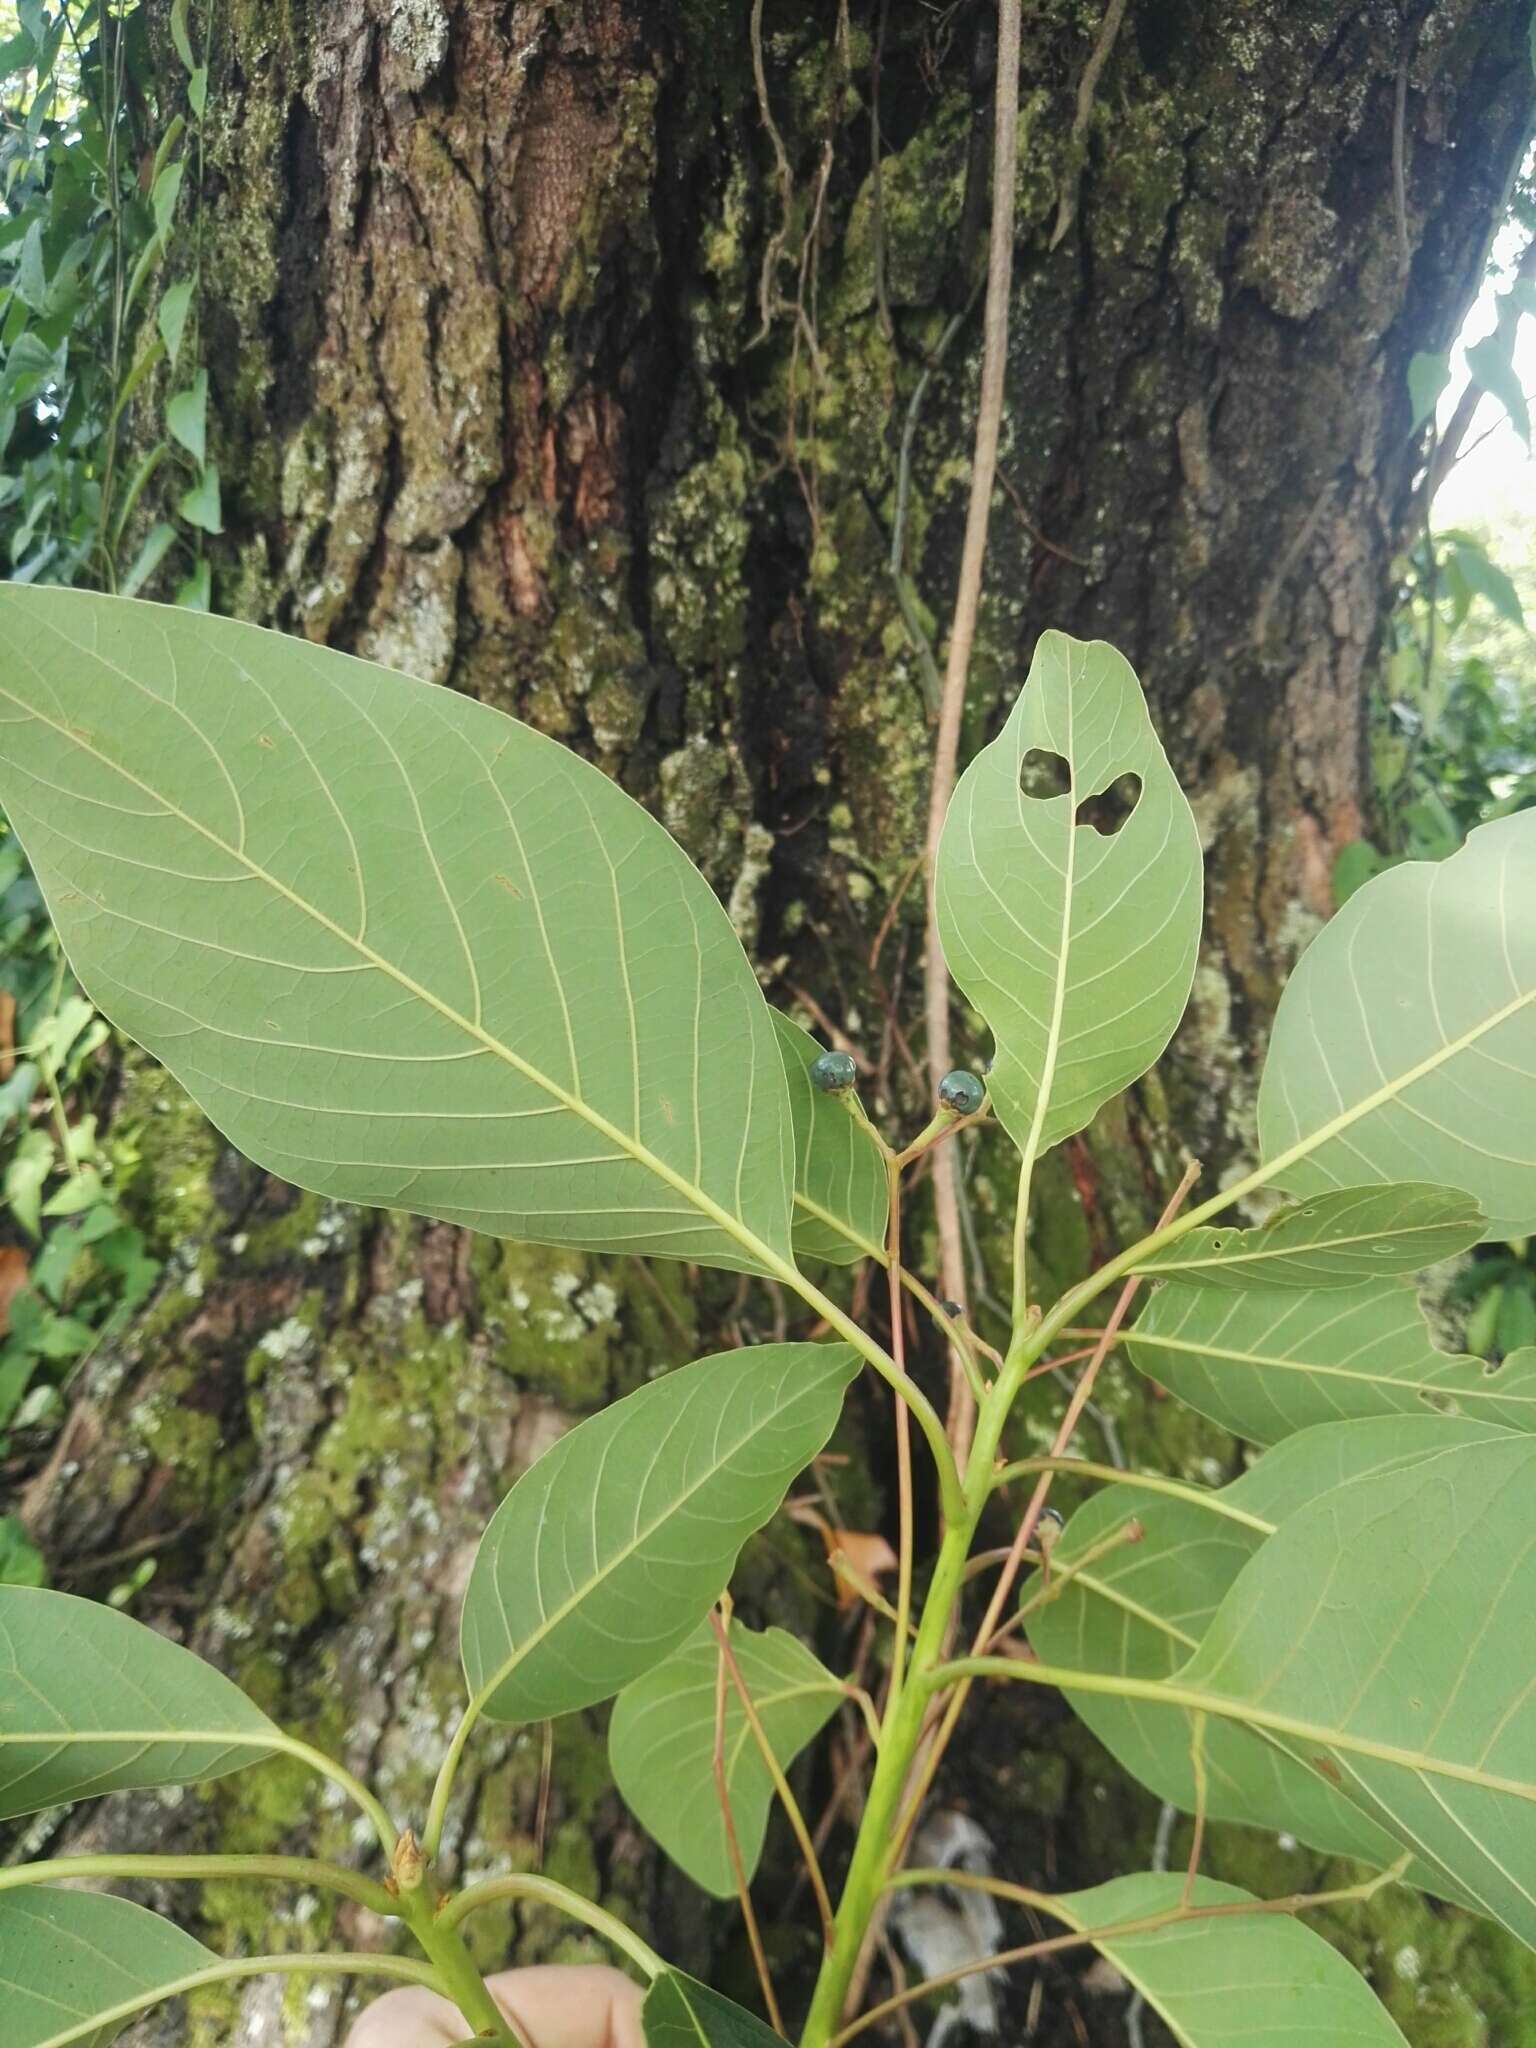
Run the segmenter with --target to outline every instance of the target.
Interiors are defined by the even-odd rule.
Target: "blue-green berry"
[[[985,1098],[985,1085],[979,1077],[967,1070],[953,1070],[944,1076],[939,1085],[938,1093],[941,1104],[957,1116],[971,1116],[980,1109]]]
[[[819,1090],[829,1093],[843,1093],[854,1087],[857,1079],[857,1065],[851,1055],[841,1051],[823,1051],[812,1063],[809,1071],[812,1082]]]

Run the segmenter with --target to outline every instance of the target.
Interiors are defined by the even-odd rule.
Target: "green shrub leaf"
[[[791,1018],[773,1011],[790,1095],[795,1154],[793,1243],[797,1253],[840,1265],[882,1253],[889,1205],[886,1167],[870,1130],[839,1101],[813,1085],[809,1069],[823,1048]]]
[[[0,1986],[6,2048],[108,2048],[136,2009],[175,1995],[184,1980],[216,1965],[215,1954],[171,1923],[129,1901],[99,1893],[38,1887],[0,1893]]]
[[[1282,1209],[1255,1229],[1195,1229],[1138,1264],[1133,1270],[1151,1276],[1176,1276],[1207,1289],[1232,1290],[1259,1287],[1289,1291],[1351,1287],[1366,1275],[1414,1272],[1477,1243],[1485,1222],[1475,1203],[1455,1189],[1401,1184],[1331,1191]]]
[[[610,1722],[609,1755],[615,1784],[638,1820],[690,1878],[720,1899],[735,1896],[735,1884],[714,1774],[719,1647],[708,1625],[667,1659],[620,1693]],[[736,1665],[775,1758],[784,1770],[826,1724],[843,1697],[843,1688],[804,1644],[781,1628],[759,1633],[733,1624],[729,1638]],[[749,1882],[758,1865],[775,1788],[734,1683],[726,1677],[722,1757],[735,1834]]]
[[[338,1199],[404,1207],[497,1234],[578,1247],[671,1256],[782,1276],[790,1263],[790,1102],[772,1019],[726,913],[667,833],[601,773],[529,728],[462,696],[313,645],[237,623],[82,592],[0,586],[0,801],[29,853],[75,971],[109,1018],[165,1061],[230,1139],[272,1172]]]
[[[466,1674],[477,1709],[500,1721],[527,1722],[560,1715],[609,1697],[665,1659],[697,1627],[726,1584],[742,1543],[775,1513],[793,1477],[829,1439],[858,1360],[849,1346],[788,1343],[720,1353],[668,1374],[578,1425],[543,1455],[510,1491],[485,1532],[466,1593],[461,1637]]]
[[[1300,1196],[1368,1181],[1429,1181],[1466,1190],[1487,1214],[1486,1238],[1503,1240],[1536,1228],[1536,1121],[1516,1109],[1536,1072],[1536,814],[1527,811],[1481,826],[1451,858],[1436,864],[1406,863],[1372,879],[1352,897],[1303,955],[1281,998],[1261,1083],[1258,1119],[1262,1154],[1277,1184]]]
[[[1320,1935],[1289,1914],[1253,1912],[1189,1919],[1153,1931],[1102,1936],[1094,1944],[1142,1994],[1182,2048],[1247,2048],[1260,2039],[1271,2048],[1406,2048],[1405,2037],[1356,1969]],[[1056,1904],[1083,1930],[1134,1922],[1180,1908],[1184,1886],[1182,1873],[1130,1873],[1088,1891],[1063,1896]],[[1199,1878],[1189,1901],[1197,1909],[1257,1903],[1252,1895],[1228,1884]]]
[[[1365,1813],[1526,1944],[1536,1946],[1536,1692],[1531,1683],[1531,1646],[1536,1640],[1536,1551],[1530,1541],[1531,1502],[1536,1485],[1536,1440],[1514,1436],[1452,1447],[1432,1458],[1339,1486],[1285,1523],[1242,1570],[1176,1684],[1262,1722],[1302,1763],[1328,1778]]]
[[[654,1979],[642,2006],[642,2022],[647,2048],[782,2048],[780,2037],[751,2013],[695,1979],[675,1970],[664,1970]]]
[[[1514,1429],[1536,1431],[1536,1349],[1517,1350],[1493,1371],[1479,1357],[1447,1355],[1435,1344],[1413,1285],[1400,1279],[1383,1278],[1314,1294],[1264,1286],[1235,1292],[1171,1282],[1155,1291],[1129,1337],[1130,1362],[1188,1405],[1250,1442],[1269,1443],[1322,1422],[1391,1414],[1422,1415],[1426,1408],[1486,1420]]]
[[[1105,1488],[1076,1512],[1051,1553],[1060,1591],[1028,1618],[1029,1635],[1039,1657],[1053,1665],[1138,1678],[1173,1679],[1196,1652],[1239,1575],[1292,1516],[1305,1519],[1331,1490],[1443,1456],[1453,1449],[1510,1439],[1488,1425],[1417,1415],[1323,1426],[1289,1438],[1234,1482],[1200,1502],[1126,1484]],[[1386,1865],[1403,1846],[1380,1821],[1354,1804],[1338,1786],[1266,1732],[1213,1716],[1204,1737],[1210,1816],[1294,1834],[1316,1849]],[[1192,1812],[1195,1802],[1190,1715],[1180,1706],[1074,1691],[1073,1707],[1122,1765],[1162,1798]],[[1464,1894],[1437,1869],[1420,1869],[1412,1880],[1456,1899]],[[1115,1545],[1112,1539],[1133,1517],[1144,1531],[1139,1542]],[[1027,1599],[1040,1592],[1038,1577],[1024,1590]]]
[[[0,1585],[0,1819],[113,1791],[170,1785],[216,1778],[271,1754],[281,1734],[235,1685],[203,1660],[108,1606],[48,1590]]]
[[[1031,1156],[1084,1127],[1103,1104],[1154,1064],[1180,1021],[1192,984],[1201,919],[1201,852],[1193,815],[1158,742],[1135,673],[1114,648],[1048,631],[1041,637],[1026,684],[1000,737],[980,753],[961,778],[947,816],[937,858],[935,906],[950,972],[995,1034],[996,1054],[988,1082],[994,1107],[1015,1141]],[[1135,800],[1116,829],[1101,829],[1096,798]],[[1030,793],[1054,756],[1064,794]]]

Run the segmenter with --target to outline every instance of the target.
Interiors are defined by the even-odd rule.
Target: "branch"
[[[955,784],[960,730],[979,607],[991,503],[996,472],[1005,383],[1015,223],[1021,0],[998,0],[999,29],[995,93],[992,202],[981,377],[969,500],[954,613],[941,695],[925,849],[928,907],[925,947],[925,1009],[929,1078],[934,1091],[951,1065],[950,983],[937,927],[934,879],[937,844]],[[934,1156],[933,1177],[942,1287],[946,1296],[966,1306],[967,1284],[957,1195],[955,1150],[946,1147]],[[963,1369],[952,1359],[947,1430],[959,1460],[968,1450],[974,1426],[975,1402]]]

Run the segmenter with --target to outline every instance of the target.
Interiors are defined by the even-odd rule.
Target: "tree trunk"
[[[887,565],[897,524],[912,613],[938,638],[957,559],[977,367],[994,33],[987,5],[767,0],[755,48],[745,1],[225,0],[216,15],[200,311],[230,523],[215,589],[220,606],[483,696],[588,753],[660,814],[717,887],[780,1000],[813,1002],[861,1047],[903,1123],[926,1114],[912,1071],[922,904],[908,883],[927,801],[925,670]],[[1447,345],[1478,282],[1532,113],[1527,0],[1110,4],[1038,0],[1027,10],[1013,328],[1001,476],[965,745],[995,730],[1045,625],[1114,640],[1139,668],[1210,848],[1208,948],[1172,1064],[1047,1166],[1034,1225],[1038,1270],[1063,1283],[1141,1223],[1189,1150],[1215,1175],[1250,1146],[1254,1061],[1284,972],[1330,905],[1330,860],[1368,812],[1363,697],[1423,439],[1410,435],[1408,359]],[[457,1706],[456,1605],[477,1533],[508,1483],[566,1422],[667,1365],[772,1325],[777,1305],[723,1277],[473,1240],[451,1228],[340,1209],[272,1182],[224,1149],[161,1075],[131,1065],[118,1114],[143,1157],[132,1194],[170,1255],[164,1288],[136,1330],[92,1369],[59,1452],[27,1503],[60,1582],[104,1595],[130,1553],[159,1559],[137,1611],[186,1633],[285,1721],[378,1779],[394,1812],[418,1814]],[[540,1733],[477,1736],[447,1838],[459,1867],[542,1864],[633,1915],[686,1966],[742,1972],[732,1923],[650,1853],[606,1786],[600,1714],[557,1724],[548,1778]],[[1086,1883],[1147,1861],[1154,1815],[1053,1704],[1011,1700],[986,1707],[941,1792],[995,1828],[1001,1868],[1027,1882]],[[1423,2048],[1497,2040],[1522,1966],[1490,1931],[1401,1902],[1339,1932]],[[144,1796],[54,1829],[53,1841],[273,1845],[365,1860],[369,1845],[299,1770],[274,1764],[173,1802]],[[329,2048],[357,2002],[341,1989],[258,1984],[141,2024],[130,2044]],[[781,1527],[748,1552],[747,1591],[849,1658],[813,1552]],[[226,1886],[209,1900],[208,1938],[257,1950],[324,1945],[333,1909]],[[1109,1375],[1105,1418],[1127,1454],[1201,1470],[1233,1447]],[[1124,2001],[1083,1987],[1079,1962],[1044,1977],[1035,2041],[1122,2042]],[[1000,1286],[1004,1147],[984,1143],[968,1177],[980,1284]],[[888,1420],[870,1392],[849,1426],[872,1471],[835,1475],[851,1525],[880,1512]],[[592,1953],[547,1916],[486,1916],[486,1956]],[[1210,1867],[1290,1888],[1309,1860],[1227,1831]],[[768,1876],[778,1960],[792,1986],[814,1960]],[[384,1944],[390,1931],[344,1908],[347,1945]]]

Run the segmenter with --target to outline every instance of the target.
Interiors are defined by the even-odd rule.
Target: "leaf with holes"
[[[980,753],[961,778],[944,824],[935,877],[938,924],[950,971],[995,1035],[996,1052],[988,1084],[994,1109],[1027,1158],[1083,1128],[1102,1105],[1148,1069],[1166,1046],[1183,1012],[1192,984],[1201,920],[1201,852],[1193,815],[1156,738],[1136,676],[1114,648],[1048,631],[1041,637],[1026,684],[1000,737]],[[1061,794],[1033,794],[1040,769],[1060,771]],[[1124,799],[1132,805],[1124,820],[1099,815]]]
[[[1427,1408],[1536,1432],[1536,1349],[1517,1350],[1495,1370],[1478,1357],[1447,1355],[1435,1343],[1412,1283],[1386,1277],[1314,1294],[1259,1286],[1235,1292],[1171,1282],[1155,1290],[1130,1335],[1127,1352],[1133,1365],[1188,1405],[1251,1443],[1269,1443],[1322,1422],[1391,1414],[1422,1415]]]
[[[793,1242],[796,1252],[837,1264],[849,1264],[867,1256],[880,1256],[885,1242],[888,1202],[887,1171],[871,1131],[841,1101],[814,1086],[809,1069],[823,1048],[791,1018],[773,1011],[790,1097],[795,1153]]]
[[[217,1956],[173,1924],[127,1900],[93,1892],[31,1887],[0,1894],[0,1998],[5,2006],[5,2048],[106,2048],[135,2014],[179,1994],[189,1980],[216,1966]]]
[[[708,1626],[619,1695],[609,1726],[609,1756],[615,1784],[636,1817],[669,1856],[702,1888],[725,1900],[735,1896],[735,1883],[714,1771],[720,1654],[714,1631]],[[800,1640],[777,1627],[760,1633],[733,1624],[729,1636],[733,1657],[767,1742],[783,1771],[826,1724],[843,1697],[843,1687]],[[725,1680],[721,1759],[737,1843],[749,1882],[758,1867],[774,1792],[773,1780],[732,1679]]]
[[[670,1373],[578,1425],[543,1455],[510,1491],[485,1532],[465,1594],[461,1639],[473,1709],[499,1721],[526,1722],[556,1716],[608,1698],[670,1655],[700,1623],[727,1582],[742,1544],[776,1512],[792,1479],[828,1441],[858,1360],[848,1346],[788,1342],[717,1354]]]
[[[1198,1877],[1188,1902],[1200,1915],[1159,1928],[1137,1930],[1137,1923],[1175,1912],[1185,1903],[1182,1873],[1132,1873],[1086,1891],[1061,1896],[1052,1907],[1093,1941],[1165,2023],[1181,2048],[1316,2048],[1406,2048],[1404,2036],[1358,1971],[1321,1936],[1287,1913],[1231,1910],[1260,1902],[1235,1886]]]
[[[1104,1488],[1075,1513],[1051,1552],[1058,1592],[1028,1617],[1029,1638],[1041,1659],[1054,1666],[1143,1679],[1173,1678],[1199,1648],[1224,1598],[1278,1528],[1310,1512],[1335,1489],[1507,1435],[1494,1427],[1421,1415],[1323,1426],[1289,1438],[1236,1481],[1200,1500],[1127,1484]],[[1339,1788],[1262,1731],[1213,1717],[1206,1726],[1204,1746],[1210,1816],[1294,1834],[1315,1848],[1380,1864],[1394,1861],[1401,1847],[1388,1829],[1356,1807]],[[1181,1706],[1069,1690],[1074,1709],[1122,1765],[1155,1793],[1189,1812],[1196,1806],[1190,1716]],[[1415,1872],[1415,1881],[1459,1899],[1462,1892],[1432,1868]],[[1114,1540],[1133,1518],[1143,1533],[1135,1543]],[[1026,1602],[1042,1593],[1038,1576],[1024,1589]]]
[[[782,1277],[790,1267],[790,1106],[773,1020],[726,913],[669,835],[603,775],[539,733],[465,697],[296,639],[137,601],[0,585],[0,802],[27,849],[77,976],[110,1019],[164,1060],[229,1138],[271,1172],[337,1199],[407,1208],[512,1238],[694,1260]]]
[[[1275,1183],[1300,1196],[1373,1181],[1425,1180],[1466,1190],[1487,1215],[1484,1237],[1500,1241],[1536,1229],[1536,1119],[1521,1111],[1522,1091],[1536,1086],[1536,810],[1480,826],[1457,853],[1437,864],[1407,863],[1378,876],[1359,890],[1305,951],[1281,998],[1261,1082],[1258,1113],[1262,1154]]]
[[[1485,1222],[1475,1203],[1454,1189],[1400,1184],[1331,1191],[1281,1210],[1254,1229],[1193,1229],[1136,1265],[1134,1272],[1155,1278],[1166,1276],[1220,1290],[1268,1288],[1290,1291],[1352,1287],[1365,1275],[1411,1273],[1477,1243]]]
[[[1536,1945],[1536,1691],[1531,1680],[1531,1646],[1536,1640],[1536,1549],[1530,1538],[1530,1504],[1536,1484],[1536,1441],[1524,1435],[1472,1443],[1336,1488],[1284,1523],[1239,1574],[1194,1655],[1172,1681],[1185,1703],[1246,1720],[1270,1734],[1475,1905],[1529,1945]]]
[[[283,1742],[279,1730],[228,1679],[200,1658],[108,1606],[58,1593],[22,1586],[0,1586],[0,1819],[114,1791],[165,1786],[217,1778],[271,1754]]]
[[[647,2048],[782,2048],[781,2038],[756,2017],[706,1985],[677,1970],[663,1970],[652,1983],[642,2006],[642,2024]]]

